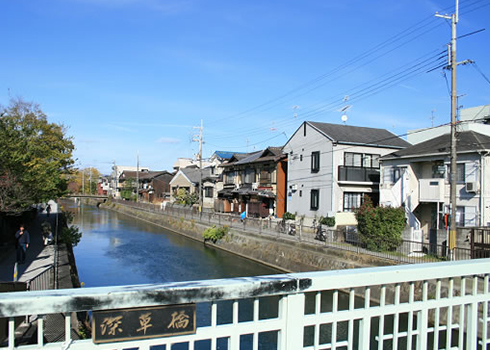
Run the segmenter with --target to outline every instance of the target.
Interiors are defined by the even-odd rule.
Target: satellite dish
[[[344,124],[347,122],[348,118],[346,114],[343,114],[341,117],[342,122],[344,122]]]

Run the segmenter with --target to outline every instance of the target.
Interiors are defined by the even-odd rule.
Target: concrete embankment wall
[[[356,268],[395,265],[395,262],[360,253],[332,249],[302,242],[246,232],[233,228],[224,238],[216,243],[205,243],[209,245],[281,270],[287,272],[299,272],[319,270],[338,270]],[[182,218],[176,218],[166,215],[162,212],[156,213],[115,203],[103,203],[91,200],[90,204],[100,204],[101,207],[123,213],[132,217],[158,225],[166,229],[204,243],[202,235],[203,231],[211,226]],[[370,298],[373,303],[380,303],[381,286],[373,286],[371,289]],[[410,284],[406,283],[401,283],[401,302],[406,302],[409,297]],[[385,293],[386,303],[394,303],[395,297],[394,286],[387,286]],[[420,300],[422,296],[422,281],[417,281],[415,285],[414,295],[416,300]],[[429,281],[428,290],[428,295],[435,295],[436,291],[435,281]],[[447,315],[447,309],[441,310],[439,317],[441,322],[445,322]],[[361,300],[364,296],[363,288],[355,289],[356,294]],[[448,290],[444,283],[441,290],[442,297],[446,297]],[[433,321],[436,313],[432,309],[429,313],[429,319]],[[459,319],[459,313],[455,311],[453,318],[456,323]],[[460,293],[459,288],[455,286],[455,293]]]
[[[346,251],[331,249],[317,245],[313,245],[293,240],[279,239],[274,237],[246,232],[233,228],[224,238],[215,243],[206,242],[206,244],[276,268],[288,272],[298,272],[318,270],[332,270],[391,265],[391,261],[367,255]],[[203,231],[210,226],[191,220],[171,217],[161,212],[155,213],[115,203],[104,203],[101,207],[120,212],[136,218],[156,224],[166,229],[198,241],[204,242],[202,235]]]

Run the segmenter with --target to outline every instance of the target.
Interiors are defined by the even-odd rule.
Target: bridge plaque
[[[152,307],[96,311],[93,312],[92,323],[92,336],[94,343],[104,343],[140,339],[163,337],[177,335],[192,334],[196,332],[196,304],[183,304],[181,305],[172,305]]]

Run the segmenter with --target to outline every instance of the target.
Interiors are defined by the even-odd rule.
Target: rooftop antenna
[[[347,111],[349,109],[353,106],[350,105],[347,105],[340,110],[340,111],[342,114],[341,119],[344,124],[346,124],[347,120],[348,120]],[[348,97],[347,95],[345,98],[344,96],[344,102]]]
[[[431,122],[431,127],[434,127],[434,120],[435,118],[434,113],[436,110],[437,109],[433,109],[431,112],[431,118],[430,116]]]
[[[297,118],[297,109],[300,109],[300,106],[299,105],[295,105],[292,107],[294,111],[294,118]]]

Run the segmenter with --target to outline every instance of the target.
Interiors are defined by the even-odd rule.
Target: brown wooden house
[[[137,176],[135,171],[123,171],[119,178],[119,182],[124,188],[124,181],[131,179],[135,182],[138,176],[139,188],[139,199],[145,201],[152,203],[156,203],[163,202],[165,198],[169,199],[170,193],[170,182],[174,175],[167,171],[140,171]]]
[[[266,217],[270,215],[281,217],[286,210],[287,160],[287,155],[282,152],[282,147],[270,147],[260,151],[244,154],[236,154],[227,162],[221,165],[224,168],[223,173],[223,190],[218,192],[218,198],[215,206],[215,210],[223,212],[228,212],[241,213],[245,211],[248,217]]]

